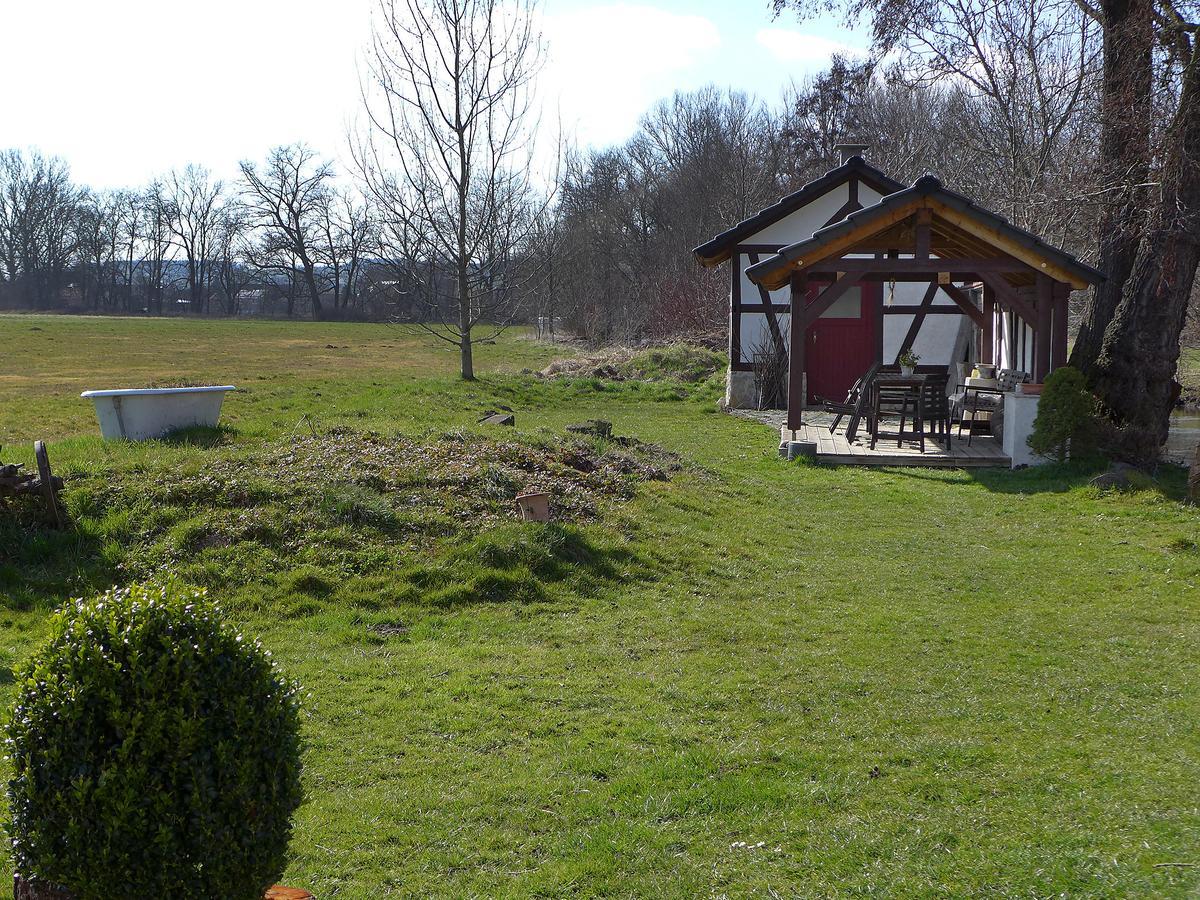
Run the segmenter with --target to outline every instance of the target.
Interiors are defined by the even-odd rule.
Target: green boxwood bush
[[[1096,400],[1088,390],[1083,376],[1076,368],[1060,367],[1047,376],[1038,405],[1038,411],[1028,443],[1035,453],[1062,461],[1069,457],[1080,458],[1094,451],[1097,433]]]
[[[49,639],[17,673],[17,700],[5,725],[13,772],[9,785],[9,831],[18,872],[67,888],[79,900],[119,897],[138,900],[184,897],[258,900],[285,868],[293,812],[301,801],[298,687],[279,674],[263,647],[245,642],[201,593],[172,584],[112,590],[90,602],[74,601],[51,618]]]

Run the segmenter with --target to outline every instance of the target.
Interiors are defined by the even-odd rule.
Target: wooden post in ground
[[[63,516],[57,498],[47,452],[44,442],[37,439],[34,443],[35,458],[38,470],[40,484],[49,518],[54,522],[55,526],[61,529],[63,525]]]

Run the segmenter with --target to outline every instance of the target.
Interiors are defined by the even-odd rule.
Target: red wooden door
[[[881,295],[882,283],[866,282],[849,290],[811,325],[806,336],[807,403],[813,404],[822,399],[843,400],[852,385],[877,358],[877,342],[875,307]],[[810,287],[807,302],[811,303],[826,285],[821,284]]]

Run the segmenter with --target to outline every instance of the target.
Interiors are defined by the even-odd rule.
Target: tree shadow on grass
[[[73,596],[107,588],[117,575],[116,566],[106,557],[100,536],[71,522],[65,529],[55,529],[35,516],[0,516],[0,607],[20,611],[54,607]]]
[[[937,471],[928,468],[900,467],[889,470],[895,474],[908,478],[945,484],[979,485],[994,493],[1029,495],[1043,493],[1063,493],[1086,486],[1097,476],[1105,472],[1109,465],[1106,459],[1096,457],[1078,461],[1054,462],[1014,470],[1002,467],[974,468],[956,470],[952,476],[944,470]],[[1167,499],[1182,501],[1186,496],[1186,470],[1180,466],[1165,463],[1159,465],[1153,473],[1134,472],[1129,475],[1130,489],[1140,491],[1147,490],[1156,492]]]
[[[400,574],[412,586],[412,601],[441,608],[453,608],[470,604],[507,602],[530,603],[549,599],[551,586],[567,583],[575,593],[592,597],[609,585],[645,576],[647,570],[634,553],[608,535],[601,541],[574,525],[524,523],[504,525],[484,532],[427,565],[411,566]]]
[[[172,446],[197,448],[204,449],[228,445],[234,442],[238,433],[236,429],[225,425],[215,426],[194,426],[175,430],[158,439],[162,443]]]

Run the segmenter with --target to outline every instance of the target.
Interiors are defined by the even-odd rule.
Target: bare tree
[[[45,157],[36,152],[26,153],[10,150],[0,152],[0,284],[5,284],[17,303],[39,309],[47,308],[60,297],[78,244],[79,189],[72,184],[66,164],[59,159]]]
[[[162,182],[155,180],[148,186],[141,199],[141,226],[140,238],[142,257],[140,272],[144,299],[148,311],[161,315],[163,311],[164,296],[170,264],[174,258],[176,247],[172,239],[171,222],[173,212]]]
[[[207,169],[189,164],[182,172],[172,172],[166,186],[166,199],[169,227],[174,241],[183,254],[186,270],[187,290],[192,309],[197,313],[207,313],[210,295],[212,254],[221,211],[220,209],[224,186],[220,180],[214,180]]]
[[[245,207],[236,199],[228,199],[219,209],[213,243],[213,258],[211,264],[216,292],[221,299],[224,313],[231,316],[238,315],[241,294],[257,277],[256,270],[248,263],[251,255],[250,239],[251,225]]]
[[[135,191],[123,190],[114,195],[115,219],[113,234],[115,242],[114,260],[119,260],[118,266],[122,282],[121,286],[125,311],[130,312],[135,311],[134,298],[134,285],[142,263],[141,252],[142,229],[144,222],[143,196]]]
[[[261,169],[252,162],[242,162],[243,202],[256,220],[257,227],[266,232],[266,240],[271,248],[282,250],[297,263],[312,306],[312,317],[319,320],[322,316],[320,276],[316,268],[320,265],[318,226],[322,210],[326,204],[334,169],[303,143],[284,147],[277,147],[268,154],[266,163]]]
[[[83,304],[97,310],[110,305],[114,260],[113,249],[115,228],[113,204],[110,197],[85,191],[81,194],[78,211],[77,230],[78,283]]]
[[[512,282],[511,273],[548,201],[533,181],[533,81],[541,65],[542,45],[535,24],[535,0],[381,0],[363,79],[364,104],[371,129],[355,149],[359,170],[381,214],[381,236],[386,256],[410,273],[421,269],[412,262],[429,262],[422,294],[429,317],[423,327],[459,348],[461,377],[474,379],[474,328],[486,322],[492,336],[510,322],[521,286]]]
[[[334,310],[346,311],[357,298],[364,256],[369,248],[378,243],[374,223],[364,203],[347,190],[326,192],[317,217],[316,231],[320,257],[327,273],[326,282]]]

